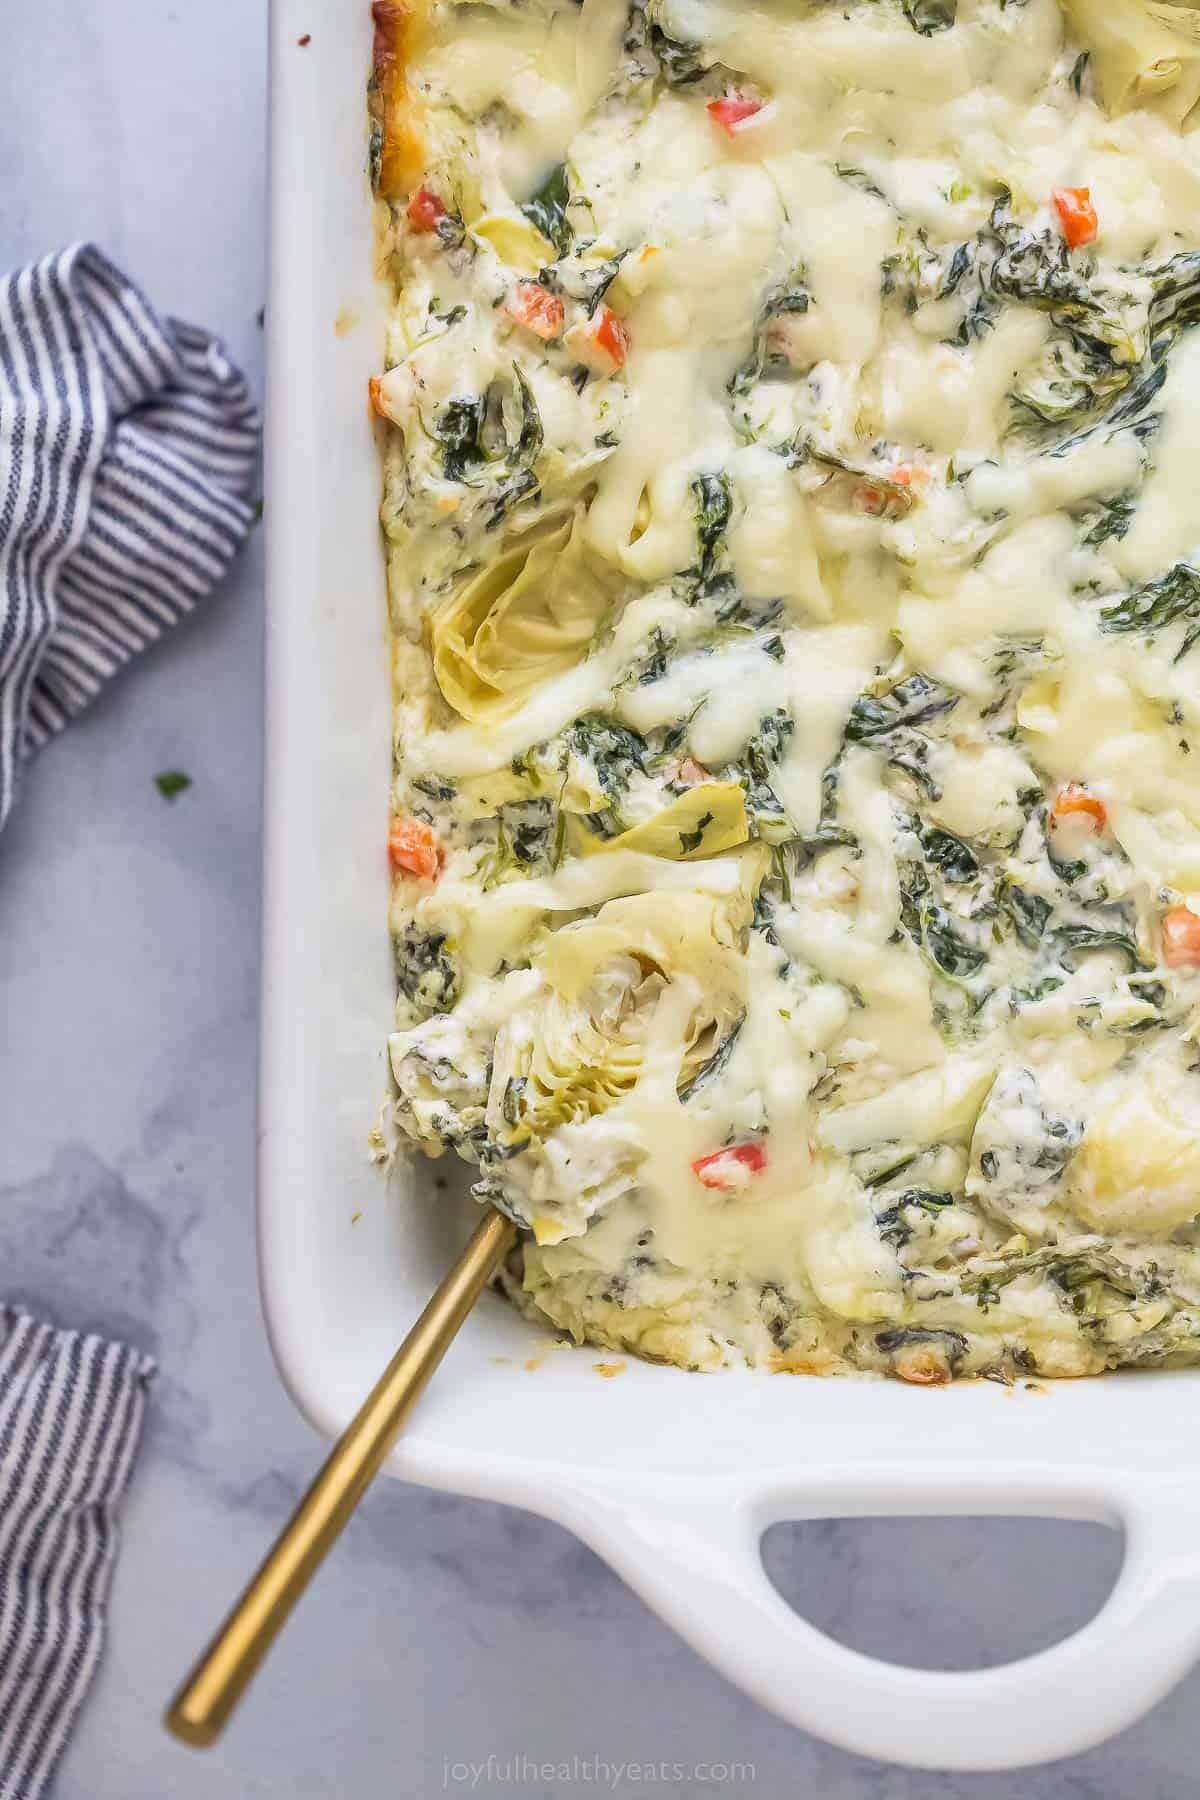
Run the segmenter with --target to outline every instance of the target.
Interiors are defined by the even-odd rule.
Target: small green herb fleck
[[[191,777],[182,770],[167,770],[155,775],[155,784],[160,794],[168,800],[172,800],[192,785]]]

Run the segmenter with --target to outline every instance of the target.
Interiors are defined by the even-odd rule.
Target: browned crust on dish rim
[[[423,37],[427,23],[426,0],[376,0],[371,9],[374,26],[372,73],[368,91],[368,105],[372,128],[372,164],[375,189],[380,198],[389,202],[402,199],[419,183],[424,159],[419,125],[420,109],[407,80],[407,69]]]

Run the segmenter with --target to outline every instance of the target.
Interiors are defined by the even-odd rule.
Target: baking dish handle
[[[1136,1721],[1185,1674],[1200,1653],[1200,1486],[1162,1476],[1130,1482],[1106,1473],[1067,1482],[1058,1472],[1004,1482],[927,1474],[915,1482],[877,1470],[769,1494],[725,1484],[662,1483],[652,1492],[580,1496],[568,1520],[702,1656],[786,1720],[855,1752],[914,1767],[982,1771],[1030,1765],[1083,1751]],[[770,1583],[761,1558],[761,1535],[770,1524],[789,1519],[897,1515],[1023,1515],[1085,1519],[1124,1527],[1126,1552],[1120,1575],[1106,1603],[1089,1623],[1053,1647],[1002,1666],[962,1672],[926,1671],[883,1662],[843,1646],[795,1614]]]

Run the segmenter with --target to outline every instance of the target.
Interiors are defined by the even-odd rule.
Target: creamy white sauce
[[[1200,139],[1179,130],[1200,72],[1184,49],[1174,85],[1132,106],[1165,26],[1138,0],[1028,0],[904,8],[898,0],[548,0],[536,7],[434,0],[407,82],[420,114],[437,231],[394,206],[389,244],[399,282],[378,406],[389,422],[385,505],[398,675],[394,927],[401,1004],[387,1132],[480,1164],[480,1189],[531,1228],[513,1296],[576,1335],[704,1369],[739,1360],[791,1369],[1075,1374],[1200,1348],[1200,1080],[1194,1072],[1195,964],[1162,948],[1200,886],[1200,572],[1200,283]],[[487,592],[501,557],[574,516],[572,587]],[[480,601],[453,641],[475,684],[469,720],[435,677],[454,605],[473,578]],[[1064,248],[1060,189],[1089,189],[1095,242]],[[436,846],[435,873],[406,847],[413,828]]]

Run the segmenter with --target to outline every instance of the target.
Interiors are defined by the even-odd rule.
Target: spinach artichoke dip
[[[399,1010],[380,1148],[454,1153],[473,1165],[474,1190],[525,1228],[503,1282],[521,1309],[578,1339],[689,1367],[886,1373],[923,1383],[1200,1361],[1200,132],[1200,9],[1129,0],[431,0],[377,5],[371,153],[393,309],[372,403],[381,423],[396,702],[390,857]]]

